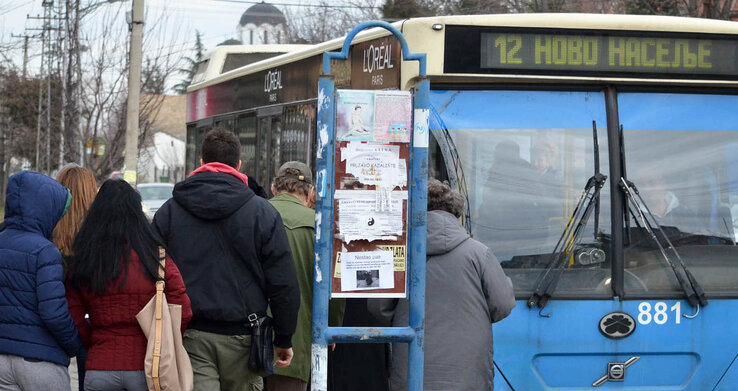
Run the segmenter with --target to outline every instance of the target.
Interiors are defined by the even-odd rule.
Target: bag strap
[[[159,247],[158,275],[160,279],[156,281],[155,308],[155,320],[154,347],[152,369],[152,379],[155,391],[160,391],[161,389],[159,371],[161,352],[162,339],[163,319],[163,293],[165,285],[165,268],[166,252],[163,247]]]
[[[235,262],[235,257],[232,249],[226,240],[226,231],[223,227],[225,220],[221,220],[214,223],[218,231],[217,237],[227,258],[227,264],[232,276],[236,276],[232,263]],[[249,300],[251,296],[243,294],[241,285],[236,280],[236,284],[241,303],[248,316],[249,325],[253,328],[259,326],[259,317],[255,309],[257,307],[254,302]],[[254,277],[250,270],[245,266],[246,271],[250,276],[254,284],[258,284],[258,281]],[[258,289],[260,295],[263,301],[266,302],[266,298],[261,289]]]

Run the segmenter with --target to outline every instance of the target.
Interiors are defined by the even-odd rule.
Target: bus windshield
[[[552,253],[594,171],[593,122],[597,128],[601,173],[609,176],[605,106],[603,92],[545,91],[432,91],[434,114],[431,127],[446,133],[459,159],[456,175],[466,194],[469,205],[467,226],[473,237],[491,248],[511,278],[518,293],[530,292],[546,267],[552,262]],[[625,158],[628,178],[636,185],[643,199],[638,202],[647,207],[707,293],[734,291],[738,283],[738,248],[735,244],[738,227],[738,112],[738,96],[638,93],[620,93],[618,99],[620,119],[624,127]],[[562,295],[611,296],[610,188],[607,180],[599,198],[600,210],[598,224],[595,228],[595,213],[587,220],[581,237],[565,255],[564,268],[556,293]],[[625,240],[625,293],[630,294],[678,294],[681,289],[671,269],[640,222],[629,213],[629,228]]]
[[[432,91],[432,101],[436,114],[431,126],[447,131],[459,156],[460,172],[456,174],[467,186],[471,235],[492,249],[513,281],[516,291],[530,291],[549,262],[557,242],[569,220],[589,178],[594,174],[593,126],[597,127],[601,171],[608,176],[608,161],[605,107],[603,92],[503,91]],[[576,255],[587,267],[568,268],[562,277],[557,292],[591,292],[597,288],[605,295],[610,273],[608,234],[610,230],[609,186],[606,182],[599,198],[600,206],[599,223],[595,235],[594,214],[589,219],[579,242],[575,247]]]

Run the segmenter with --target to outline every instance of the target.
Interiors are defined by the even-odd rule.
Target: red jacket
[[[79,291],[67,284],[66,291],[70,312],[79,331],[88,354],[85,366],[87,370],[143,370],[147,341],[135,317],[138,312],[145,306],[155,293],[155,284],[148,277],[144,268],[134,251],[129,262],[129,270],[124,286],[120,289],[120,282],[124,275],[123,271],[116,281],[111,284],[106,295],[97,296],[88,289]],[[168,303],[182,305],[182,332],[192,316],[190,300],[186,293],[182,277],[175,263],[167,256],[165,266],[165,294]],[[85,319],[85,314],[89,314],[89,321]]]

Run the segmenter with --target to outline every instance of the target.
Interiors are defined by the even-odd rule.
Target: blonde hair
[[[58,222],[53,232],[53,241],[60,251],[63,257],[69,257],[73,255],[72,246],[75,238],[80,228],[88,210],[94,199],[97,193],[97,184],[93,173],[88,169],[77,166],[71,166],[63,169],[57,176],[57,181],[70,190],[72,197],[71,202],[64,217]]]

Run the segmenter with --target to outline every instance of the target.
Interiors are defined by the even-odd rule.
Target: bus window
[[[269,172],[269,182],[265,182],[265,184],[269,184],[276,173],[276,171],[284,161],[281,156],[282,132],[282,120],[281,116],[273,116],[271,119],[271,135],[270,158],[271,166]]]
[[[271,140],[270,135],[272,122],[271,117],[259,117],[258,122],[257,158],[257,180],[265,189],[269,189],[270,171],[270,158],[269,149]]]
[[[241,171],[248,176],[256,175],[257,171],[256,157],[257,159],[256,148],[257,141],[256,134],[256,118],[252,113],[238,116],[236,123],[236,132],[239,138],[241,146],[241,153],[240,155],[242,163],[241,167]]]
[[[448,132],[460,162],[455,174],[466,188],[472,236],[492,249],[513,281],[516,292],[522,295],[532,290],[537,280],[551,260],[551,254],[571,215],[588,179],[593,175],[593,120],[598,126],[601,171],[607,175],[608,163],[604,95],[600,92],[506,91],[437,91],[431,91],[431,102],[434,109],[432,126]],[[580,240],[575,246],[572,261],[567,264],[556,293],[593,296],[610,296],[609,224],[609,185],[605,184],[601,196],[601,210],[598,231],[594,236],[594,216],[590,217]],[[597,262],[579,263],[579,253],[598,253]]]
[[[202,146],[205,135],[211,128],[209,127],[202,127],[198,126],[196,131],[195,144],[195,167],[199,167],[200,163]]]
[[[435,135],[431,135],[429,139],[429,177],[437,179],[441,181],[445,181],[449,179],[444,159],[441,148],[438,142],[435,137]]]
[[[198,165],[197,158],[198,154],[196,148],[196,143],[197,129],[195,124],[188,124],[186,132],[186,154],[185,165],[186,175],[193,171]]]
[[[224,117],[216,119],[214,122],[215,126],[232,132],[234,131],[234,117],[232,116],[227,116],[229,117]]]
[[[644,202],[704,290],[708,292],[735,291],[738,286],[738,249],[735,245],[736,219],[738,215],[738,173],[736,169],[736,153],[738,146],[738,96],[659,93],[621,93],[618,98],[619,117],[624,129],[624,140],[628,178],[639,188]],[[681,292],[681,288],[670,267],[665,261],[654,241],[639,226],[640,218],[630,217],[630,242],[626,242],[625,257],[626,272],[638,277],[642,283],[630,289],[629,294],[644,292],[659,294]],[[672,255],[667,246],[667,255]]]
[[[313,109],[311,105],[302,105],[286,108],[284,114],[284,130],[282,131],[281,150],[281,156],[282,162],[297,160],[308,164],[307,159],[309,152],[309,145],[310,125],[313,118],[312,113]]]

